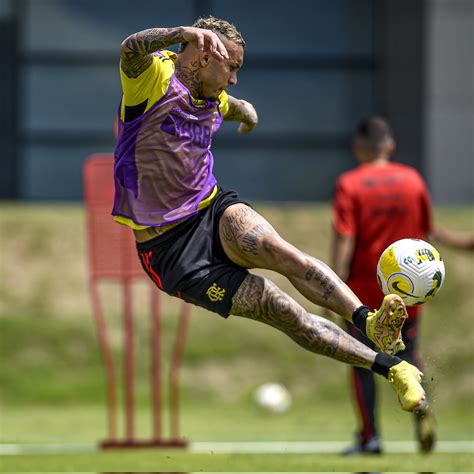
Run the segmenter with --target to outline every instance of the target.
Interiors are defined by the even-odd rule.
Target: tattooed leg
[[[234,296],[231,314],[259,321],[274,327],[285,333],[303,348],[315,353],[327,356],[333,359],[349,364],[370,369],[374,362],[376,354],[373,350],[355,339],[336,325],[324,318],[307,313],[299,304],[267,279],[254,275],[248,275]]]
[[[225,252],[234,263],[247,268],[263,268],[275,271],[287,277],[299,292],[309,300],[314,303],[327,308],[339,314],[351,322],[353,310],[359,307],[363,304],[352,291],[334,272],[331,268],[321,261],[299,250],[281,238],[269,223],[261,216],[251,208],[243,204],[236,204],[226,209],[219,223],[220,238]]]

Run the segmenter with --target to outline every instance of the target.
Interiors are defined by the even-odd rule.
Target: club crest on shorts
[[[213,283],[213,285],[209,287],[206,293],[209,298],[212,302],[222,301],[225,295],[226,290],[224,288],[220,288],[216,283]]]

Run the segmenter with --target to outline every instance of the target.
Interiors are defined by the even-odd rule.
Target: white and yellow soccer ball
[[[400,296],[408,307],[423,304],[433,298],[442,286],[445,278],[445,269],[443,261],[438,251],[431,244],[419,239],[409,238],[397,241],[388,246],[380,256],[377,267],[377,277],[379,285],[385,295],[390,294],[396,294]]]

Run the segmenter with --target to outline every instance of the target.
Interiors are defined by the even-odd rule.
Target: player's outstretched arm
[[[435,227],[430,234],[426,237],[432,242],[450,247],[455,249],[466,250],[474,250],[474,234],[468,232],[456,231],[449,229],[445,228]]]
[[[225,117],[225,121],[236,121],[241,123],[238,129],[239,133],[244,134],[251,132],[258,124],[258,116],[256,111],[252,104],[244,100],[235,98],[235,97],[229,95],[228,98],[229,106],[229,110]]]
[[[335,272],[343,281],[347,281],[349,275],[351,263],[353,258],[355,247],[355,237],[338,233],[334,228],[331,241],[331,267]]]
[[[173,28],[154,28],[135,33],[126,38],[121,45],[121,67],[125,74],[130,78],[136,78],[152,64],[152,53],[178,43],[192,43],[201,51],[207,51],[217,59],[222,60],[229,57],[226,49],[219,37],[213,31],[192,27],[177,27]]]

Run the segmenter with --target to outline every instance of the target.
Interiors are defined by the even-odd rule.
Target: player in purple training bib
[[[154,28],[135,33],[124,40],[121,46],[120,72],[123,92],[119,113],[119,134],[115,157],[115,174],[116,192],[113,210],[115,221],[133,228],[137,242],[137,250],[144,269],[159,288],[168,293],[227,317],[233,315],[254,319],[281,330],[305,349],[353,365],[373,370],[389,379],[404,410],[417,411],[425,409],[425,393],[420,384],[422,374],[413,366],[393,355],[404,346],[399,333],[407,314],[403,302],[395,295],[386,296],[379,310],[372,313],[326,264],[300,251],[282,239],[269,223],[233,192],[221,190],[213,174],[212,137],[224,121],[240,121],[239,133],[249,133],[258,123],[257,113],[251,104],[228,95],[226,89],[237,83],[237,73],[243,63],[245,42],[235,26],[224,20],[209,17],[198,19],[192,27]],[[313,303],[330,309],[356,325],[383,353],[377,353],[350,336],[336,325],[322,317],[311,314],[266,278],[249,273],[249,268],[263,268],[273,270],[287,277],[300,293]],[[165,49],[178,42],[180,46],[178,55]]]

